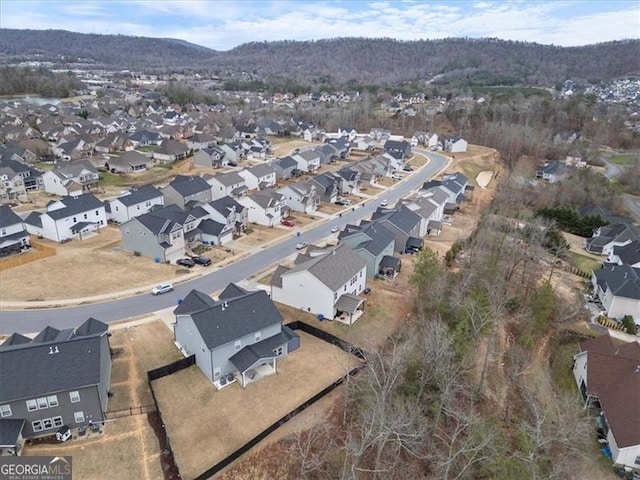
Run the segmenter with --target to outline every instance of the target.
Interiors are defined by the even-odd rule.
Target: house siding
[[[153,259],[158,258],[162,261],[171,261],[176,260],[184,254],[185,247],[184,238],[181,231],[178,231],[179,237],[172,240],[173,244],[165,250],[158,242],[158,237],[137,221],[134,219],[124,223],[120,227],[123,246],[125,250],[133,252],[138,252],[142,255]]]
[[[174,335],[186,356],[194,354],[196,357],[196,364],[205,374],[208,378],[212,379],[211,358],[211,353],[206,345],[194,323],[190,316],[184,315],[180,315],[176,317],[176,323],[174,326]]]

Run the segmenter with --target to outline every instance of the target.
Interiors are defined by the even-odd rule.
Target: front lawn
[[[591,273],[592,270],[597,270],[601,268],[601,261],[592,258],[572,251],[568,251],[567,254],[569,258],[569,263],[576,268],[581,271],[587,273]]]

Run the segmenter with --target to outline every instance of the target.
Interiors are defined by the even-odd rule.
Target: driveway
[[[3,308],[0,318],[0,334],[23,333],[37,332],[48,325],[59,329],[66,328],[73,328],[91,316],[107,323],[135,318],[155,311],[175,306],[194,288],[208,294],[222,290],[230,282],[238,282],[296,253],[295,244],[302,241],[312,244],[330,236],[332,227],[337,226],[342,228],[349,223],[356,223],[370,216],[380,204],[382,197],[374,199],[368,199],[348,210],[343,214],[307,231],[294,233],[287,239],[269,248],[258,249],[251,256],[201,277],[176,285],[175,292],[155,297],[148,293],[103,303],[51,309],[34,309],[15,311]],[[443,155],[414,148],[414,152],[430,157],[430,163],[407,177],[383,194],[390,204],[406,196],[444,169],[448,164],[448,159]]]

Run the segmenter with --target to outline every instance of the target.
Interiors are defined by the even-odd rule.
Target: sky
[[[228,50],[245,42],[285,40],[311,40],[342,37],[394,38],[401,40],[437,39],[453,37],[491,37],[564,46],[577,46],[615,40],[640,38],[640,0],[579,1],[563,0],[540,1],[530,0],[423,1],[419,0],[379,1],[316,1],[294,0],[271,1],[227,0],[196,1],[186,0],[73,1],[43,0],[0,0],[0,27],[20,29],[60,29],[84,33],[117,34],[181,39],[217,50]]]

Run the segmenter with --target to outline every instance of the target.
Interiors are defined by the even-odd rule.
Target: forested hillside
[[[217,74],[223,77],[282,84],[328,84],[333,85],[392,84],[414,80],[465,85],[529,85],[552,86],[569,78],[590,81],[600,81],[640,72],[639,40],[632,40],[569,48],[493,39],[456,39],[413,41],[382,39],[345,38],[315,41],[287,41],[244,44],[226,52],[218,52],[180,40],[112,35],[81,34],[57,30],[20,30],[0,29],[0,61],[7,63],[28,60],[45,60],[60,63],[90,63],[116,69],[124,68],[160,72],[186,69]]]

